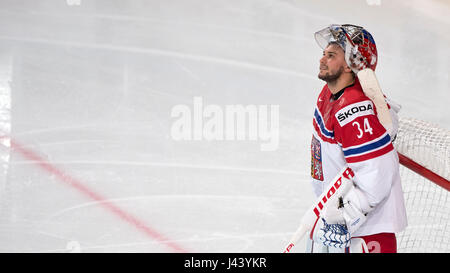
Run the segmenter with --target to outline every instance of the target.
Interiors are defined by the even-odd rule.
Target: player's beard
[[[320,72],[319,71],[318,78],[328,83],[332,83],[337,81],[337,80],[342,74],[344,70],[344,66],[341,66],[337,71],[333,73],[334,72],[328,72],[323,75],[322,76]]]

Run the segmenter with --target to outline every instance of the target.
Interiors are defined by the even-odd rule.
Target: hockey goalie
[[[326,82],[317,99],[313,120],[313,133],[311,143],[311,167],[312,185],[318,201],[305,213],[299,229],[284,251],[288,253],[302,235],[308,236],[307,252],[381,252],[385,253],[397,251],[395,234],[403,230],[407,224],[406,214],[399,172],[399,158],[392,144],[396,133],[398,121],[396,113],[399,109],[398,105],[387,100],[381,91],[374,73],[377,63],[377,49],[372,35],[362,27],[351,25],[332,25],[315,33],[315,39],[323,50],[323,55],[320,59],[318,78]]]

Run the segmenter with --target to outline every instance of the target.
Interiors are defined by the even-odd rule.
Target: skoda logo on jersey
[[[357,107],[355,106],[343,113],[339,113],[338,117],[337,117],[339,121],[343,121],[348,117],[359,112],[368,110],[372,109],[372,107],[369,103],[366,107],[366,105],[364,105]]]
[[[373,105],[371,101],[364,101],[358,103],[352,104],[345,107],[336,113],[335,116],[337,119],[340,125],[343,126],[357,117],[362,116],[373,114],[374,114],[373,107]]]

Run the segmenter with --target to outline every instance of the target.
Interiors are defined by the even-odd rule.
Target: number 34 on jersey
[[[357,127],[358,133],[357,137],[360,138],[362,138],[364,134],[364,133],[368,133],[371,135],[373,134],[373,130],[371,126],[370,125],[368,118],[364,118],[363,127],[363,129],[362,129],[360,124],[358,121],[354,121],[352,124],[352,125]]]

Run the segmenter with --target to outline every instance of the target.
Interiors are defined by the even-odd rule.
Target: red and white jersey
[[[399,163],[398,156],[391,142],[391,138],[376,116],[376,110],[373,103],[363,92],[357,77],[355,83],[334,96],[325,84],[318,98],[314,114],[313,124],[314,128],[311,145],[311,169],[312,183],[315,193],[318,197],[326,187],[328,182],[347,164],[355,173],[354,182],[366,195],[371,206],[376,208],[368,214],[367,221],[351,236],[362,236],[385,232],[397,233],[407,226],[406,214],[399,172]]]

